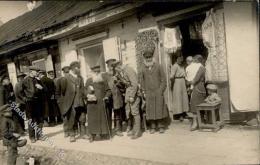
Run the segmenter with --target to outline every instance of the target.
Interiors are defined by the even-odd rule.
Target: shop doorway
[[[203,56],[204,60],[204,62],[206,61],[208,54],[207,48],[204,46],[202,36],[202,29],[201,31],[202,24],[206,17],[206,14],[200,14],[202,15],[197,15],[191,18],[182,20],[177,22],[175,22],[166,26],[170,28],[179,27],[182,37],[182,43],[181,50],[177,52],[176,53],[183,56],[185,60],[187,56],[195,56],[196,54],[200,54]],[[176,60],[176,56],[178,55],[172,55],[172,64],[174,64]]]

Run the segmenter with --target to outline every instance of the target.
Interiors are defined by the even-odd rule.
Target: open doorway
[[[204,60],[204,62],[206,61],[208,54],[207,48],[204,46],[202,36],[202,32],[201,30],[202,24],[206,17],[206,14],[200,14],[202,15],[197,15],[191,18],[182,20],[171,24],[167,25],[167,27],[172,28],[178,26],[180,30],[182,37],[182,43],[181,50],[176,52],[176,53],[181,54],[186,60],[186,57],[191,56],[195,56],[196,54],[200,54],[203,56]],[[176,60],[176,55],[172,55],[172,64],[174,64]]]

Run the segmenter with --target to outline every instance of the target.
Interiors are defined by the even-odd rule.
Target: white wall
[[[230,88],[231,102],[237,110],[242,111],[252,111],[259,110],[259,41],[258,37],[259,35],[257,29],[256,12],[252,11],[256,10],[253,6],[251,2],[225,2],[224,5],[226,35],[227,55],[229,76]]]

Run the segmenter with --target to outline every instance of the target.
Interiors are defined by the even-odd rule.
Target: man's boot
[[[130,119],[128,119],[127,124],[127,128],[126,133],[127,131],[127,136],[132,136],[134,134],[134,130],[132,128],[132,120]]]
[[[115,134],[118,136],[123,136],[123,134],[121,130],[121,123],[119,119],[116,119],[116,127]]]
[[[83,139],[89,139],[89,138],[86,133],[86,128],[85,123],[81,123],[80,126],[80,138]]]
[[[131,139],[136,139],[140,137],[141,135],[141,119],[139,115],[135,115],[137,116],[134,116],[134,126],[133,127],[134,133],[131,137]]]

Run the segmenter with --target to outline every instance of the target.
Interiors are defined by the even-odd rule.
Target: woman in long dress
[[[193,85],[193,90],[191,94],[190,109],[192,110],[190,110],[193,114],[193,119],[191,127],[191,131],[193,131],[197,129],[198,125],[197,117],[196,112],[196,106],[202,103],[203,103],[206,98],[205,78],[205,74],[206,70],[204,66],[202,64],[197,71],[196,75],[192,81],[187,83]],[[194,62],[197,63],[202,63],[203,59],[204,58],[200,55],[196,55],[194,58]]]
[[[181,56],[180,55],[177,59],[176,63],[172,66],[171,71],[171,75],[170,77],[173,89],[172,101],[173,103],[173,114],[174,116],[179,118],[180,122],[181,120],[182,122],[183,118],[189,110],[189,104],[187,91],[186,87],[185,76],[185,70],[183,64],[182,66],[183,61],[183,57]]]

